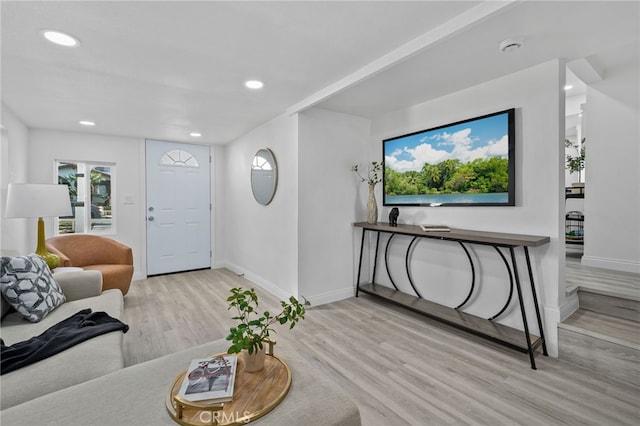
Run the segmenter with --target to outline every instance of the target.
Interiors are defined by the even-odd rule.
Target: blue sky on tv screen
[[[506,113],[415,134],[387,141],[384,144],[385,165],[396,171],[421,170],[425,163],[436,164],[448,159],[458,159],[464,163],[470,162],[477,158],[508,157],[508,113]]]

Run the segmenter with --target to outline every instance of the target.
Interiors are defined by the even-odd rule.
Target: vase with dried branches
[[[369,165],[367,177],[365,177],[360,173],[358,164],[353,165],[352,169],[358,176],[362,182],[367,182],[369,189],[369,195],[367,203],[367,223],[374,224],[378,222],[378,213],[377,202],[375,196],[375,186],[382,181],[382,162],[374,161]]]

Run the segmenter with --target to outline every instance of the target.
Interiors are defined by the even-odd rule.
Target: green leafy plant
[[[573,156],[568,154],[566,156],[566,168],[572,173],[577,172],[581,172],[585,167],[585,143],[586,139],[583,138],[579,147],[577,143],[574,143],[567,139],[565,139],[565,148],[573,148],[576,152],[577,156]]]
[[[263,349],[263,342],[269,338],[271,333],[276,333],[272,326],[275,322],[283,325],[290,322],[289,330],[295,327],[298,321],[305,318],[305,308],[295,297],[291,296],[288,302],[280,301],[282,311],[275,316],[265,310],[261,315],[258,310],[258,297],[254,288],[247,290],[240,287],[231,289],[231,295],[226,299],[229,304],[228,310],[234,309],[237,314],[232,319],[239,321],[238,325],[230,328],[230,332],[226,339],[232,343],[227,352],[231,354],[246,350],[251,354]]]
[[[370,185],[374,186],[382,181],[382,163],[377,161],[373,161],[368,169],[368,175],[366,178],[360,174],[359,170],[359,166],[360,165],[356,164],[352,166],[352,171],[356,173],[362,182],[366,182]]]

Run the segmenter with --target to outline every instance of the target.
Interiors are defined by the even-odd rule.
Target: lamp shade
[[[72,215],[71,204],[67,185],[14,183],[8,185],[7,199],[6,204],[6,218],[14,218],[49,217],[69,216]]]

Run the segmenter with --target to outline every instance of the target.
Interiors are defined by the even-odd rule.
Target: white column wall
[[[585,242],[582,263],[586,265],[630,272],[640,273],[640,93],[639,68],[636,62],[607,70],[604,80],[591,84],[587,89],[585,169],[586,181],[584,206],[585,216]]]
[[[221,176],[216,192],[220,194],[216,215],[216,234],[225,244],[218,248],[217,265],[227,267],[238,273],[244,273],[245,277],[281,298],[298,295],[298,143],[298,116],[279,116],[221,149],[218,164]],[[253,197],[250,181],[250,167],[255,154],[261,147],[273,150],[278,166],[278,186],[272,202],[266,206],[259,205]]]
[[[368,146],[370,138],[370,121],[363,118],[316,108],[312,108],[300,114],[299,127],[299,162],[298,249],[299,293],[315,305],[327,303],[353,296],[355,279],[353,275],[353,265],[357,263],[357,254],[353,249],[353,222],[363,219],[366,200],[361,194],[360,189],[366,187],[351,170],[353,163],[367,164],[368,158]]]

